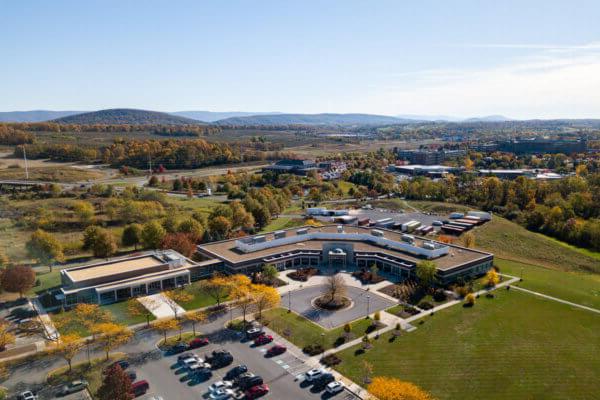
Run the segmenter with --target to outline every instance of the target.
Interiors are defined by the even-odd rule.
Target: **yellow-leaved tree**
[[[59,340],[56,345],[51,351],[51,353],[59,356],[64,359],[67,363],[69,368],[69,372],[73,371],[72,370],[72,360],[79,352],[85,345],[80,336],[76,334],[67,334],[65,335],[61,335]]]
[[[492,268],[487,272],[486,276],[487,284],[489,287],[493,287],[497,285],[498,284],[500,280],[499,275],[495,268]]]
[[[380,400],[433,400],[434,398],[428,393],[412,383],[399,380],[399,379],[387,377],[374,377],[371,383],[368,387],[369,392]]]
[[[192,311],[185,314],[184,315],[184,319],[191,322],[193,331],[193,335],[195,338],[196,334],[196,324],[200,324],[205,323],[208,317],[207,314],[203,311]]]
[[[167,333],[170,331],[175,330],[180,328],[180,326],[179,322],[175,319],[163,319],[157,321],[152,324],[153,328],[162,333],[164,337],[164,341],[166,344],[167,340]]]
[[[263,310],[275,307],[280,303],[281,298],[279,292],[274,288],[270,286],[262,284],[252,284],[251,288],[256,306],[258,311],[258,320],[261,320]]]
[[[202,288],[204,292],[214,299],[218,307],[220,304],[229,294],[231,286],[231,278],[227,279],[222,275],[217,273],[211,278],[207,280],[202,283]]]
[[[107,361],[108,360],[110,351],[115,348],[129,341],[133,335],[132,331],[125,326],[111,322],[105,322],[94,325],[92,333],[99,336],[97,340],[99,345],[105,352]]]
[[[246,322],[246,315],[248,310],[255,302],[254,292],[252,289],[252,285],[250,280],[247,276],[241,275],[235,275],[230,277],[229,281],[231,289],[230,297],[234,302],[236,306],[242,308],[243,317],[243,321]]]

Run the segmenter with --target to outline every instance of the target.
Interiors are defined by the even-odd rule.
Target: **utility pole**
[[[149,170],[149,175],[152,175],[152,166],[151,155],[149,152],[148,156]]]
[[[26,147],[24,143],[23,147],[23,151],[24,161],[25,166],[26,180],[30,179],[29,178],[28,168],[28,164],[26,154]]]

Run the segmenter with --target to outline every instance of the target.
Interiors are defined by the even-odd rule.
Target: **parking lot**
[[[177,362],[177,355],[167,355],[139,362],[133,361],[130,368],[137,370],[138,380],[145,379],[150,383],[150,390],[142,399],[148,399],[157,395],[166,400],[170,400],[194,398],[209,398],[209,386],[213,383],[224,379],[225,374],[236,365],[244,364],[248,367],[248,371],[262,377],[265,383],[270,389],[269,393],[261,398],[266,399],[304,399],[331,398],[348,400],[358,398],[346,391],[341,392],[334,396],[328,396],[324,391],[314,392],[311,387],[303,383],[303,374],[311,368],[304,363],[301,358],[288,350],[283,354],[268,358],[265,353],[273,345],[254,346],[252,341],[242,341],[242,335],[223,330],[217,335],[211,335],[211,344],[202,348],[188,351],[197,355],[204,359],[214,350],[227,349],[234,357],[233,363],[226,367],[214,370],[211,377],[207,380],[202,382],[191,380],[182,366]]]

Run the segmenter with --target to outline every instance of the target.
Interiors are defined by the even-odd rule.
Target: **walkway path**
[[[185,313],[185,310],[175,302],[160,292],[159,294],[157,294],[141,297],[137,300],[148,309],[157,319],[164,318],[170,318]]]
[[[517,286],[513,286],[510,288],[517,290],[525,292],[547,299],[582,309],[596,313],[600,314],[600,310],[598,309],[575,303],[565,300],[547,295],[527,289]]]

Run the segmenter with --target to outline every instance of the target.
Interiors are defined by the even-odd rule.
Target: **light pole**
[[[523,281],[523,272],[524,268],[521,268],[521,272],[520,281]]]
[[[370,295],[368,295],[366,296],[367,300],[367,313],[366,318],[369,318],[370,310]]]
[[[288,292],[288,313],[292,312],[291,311],[291,296],[292,290],[291,288]]]
[[[325,334],[323,331],[321,334],[322,342],[322,347],[324,353],[325,351]]]

